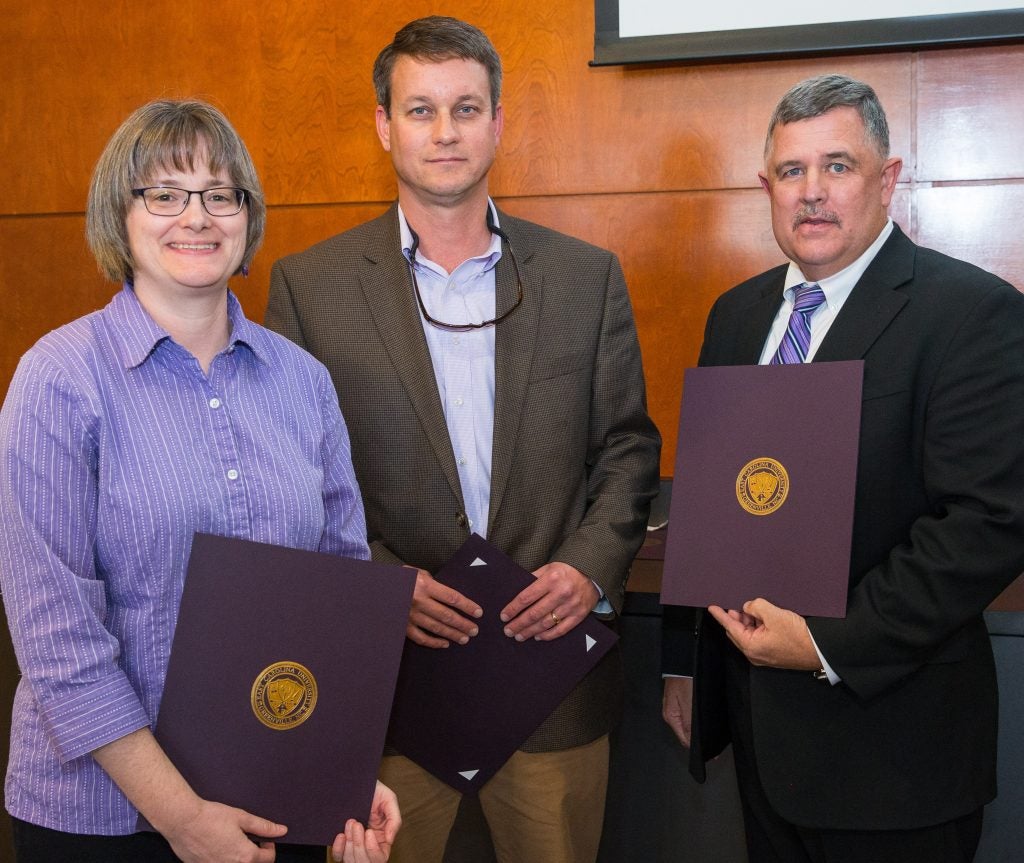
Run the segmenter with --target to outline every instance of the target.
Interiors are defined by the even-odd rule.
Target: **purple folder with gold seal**
[[[370,810],[405,634],[416,573],[408,568],[206,534],[195,534],[155,734],[169,758],[201,797],[243,809],[289,827],[283,842],[328,845],[350,817],[365,823]],[[152,829],[140,815],[139,829]]]
[[[661,600],[666,604],[740,609],[745,602],[759,597],[803,615],[845,617],[859,440],[863,361],[693,368],[685,372],[671,509],[668,523]]]
[[[616,642],[616,634],[592,614],[565,635],[548,643],[534,640],[519,642],[505,636],[499,612],[535,578],[479,535],[473,534],[434,577],[478,603],[485,613],[478,621],[479,633],[466,644],[436,650],[407,642],[399,676],[388,739],[398,751],[461,793],[477,793]]]

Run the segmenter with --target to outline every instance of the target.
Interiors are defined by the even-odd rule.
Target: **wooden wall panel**
[[[1024,111],[1021,88],[1024,77],[1024,55],[1020,46],[982,48],[969,51],[939,51],[920,54],[918,80],[918,179],[925,181],[991,180],[1009,178],[1024,180]]]
[[[231,26],[209,27],[209,6],[192,0],[173,4],[161,0],[141,6],[127,1],[103,3],[44,0],[32,4],[7,3],[0,19],[0,38],[4,47],[0,66],[5,82],[5,130],[0,139],[0,156],[6,164],[24,164],[27,157],[41,170],[20,172],[9,178],[4,202],[5,211],[25,213],[82,211],[90,172],[105,142],[130,111],[149,99],[204,94],[225,109],[245,133],[261,66],[250,51],[258,7],[233,3],[244,25],[230,12]]]
[[[774,102],[791,84],[813,73],[841,70],[877,82],[881,96],[891,102],[895,142],[901,145],[910,144],[910,58],[906,55],[838,60],[762,63],[741,66],[661,67],[584,69],[585,57],[562,89],[536,85],[533,99],[521,100],[510,93],[498,193],[502,195],[655,191],[757,187],[765,130]],[[524,151],[533,155],[525,166],[515,156]],[[743,85],[736,87],[737,75],[742,74]]]
[[[1024,182],[986,185],[970,184],[928,187],[917,190],[915,197],[917,212],[917,239],[922,244],[974,263],[1003,277],[1024,291],[1024,241],[1020,227],[1024,222]]]
[[[16,82],[6,111],[13,120],[0,133],[0,158],[11,165],[24,158],[26,132],[45,159],[46,171],[16,173],[5,190],[5,213],[81,212],[89,173],[106,139],[131,110],[152,97],[202,95],[222,107],[241,131],[262,171],[269,199],[280,204],[386,200],[395,194],[390,167],[375,138],[370,68],[378,50],[409,16],[407,4],[346,6],[320,0],[296,4],[221,4],[233,25],[206,35],[198,22],[207,20],[207,6],[201,2],[94,3],[43,0],[17,6],[0,19],[3,79]],[[593,11],[590,0],[555,5],[545,0],[521,0],[514,14],[496,2],[454,2],[445,10],[485,26],[504,57],[507,124],[501,159],[494,174],[494,192],[503,196],[755,187],[766,118],[778,94],[796,80],[821,71],[839,70],[874,81],[891,114],[896,148],[910,144],[912,54],[698,67],[590,68]]]
[[[84,240],[84,217],[79,214],[22,218],[0,217],[0,288],[3,298],[0,308],[0,392],[4,394],[19,358],[43,334],[64,323],[104,305],[118,288],[101,277]]]

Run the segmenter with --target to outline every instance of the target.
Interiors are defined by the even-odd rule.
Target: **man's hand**
[[[477,604],[452,588],[437,581],[425,570],[417,569],[417,576],[406,634],[409,639],[422,646],[434,648],[447,648],[452,641],[459,644],[467,644],[470,638],[478,634],[478,627],[472,618],[479,618],[483,612]]]
[[[601,596],[592,581],[578,570],[567,564],[555,561],[544,565],[533,572],[536,580],[516,596],[499,614],[505,625],[504,633],[520,642],[532,638],[543,641],[552,640],[568,633],[592,611]]]
[[[821,665],[804,618],[794,612],[780,608],[761,598],[743,604],[743,611],[727,610],[712,605],[708,610],[723,628],[731,641],[753,665],[795,670],[818,670]]]
[[[689,677],[667,677],[664,681],[662,712],[663,718],[675,734],[683,746],[689,748],[691,744],[692,720],[693,679]]]

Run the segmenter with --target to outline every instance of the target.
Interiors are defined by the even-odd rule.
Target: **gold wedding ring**
[[[549,612],[555,627],[560,623],[560,619],[554,611]]]

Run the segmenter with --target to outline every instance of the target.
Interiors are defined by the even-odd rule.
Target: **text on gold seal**
[[[313,674],[303,665],[296,662],[282,661],[268,666],[256,677],[251,690],[251,706],[256,718],[267,727],[276,730],[290,730],[302,724],[312,714],[317,702],[317,685]]]
[[[752,460],[743,467],[736,480],[736,496],[743,509],[752,514],[761,516],[770,514],[778,510],[785,501],[789,490],[789,480],[788,473],[780,462],[769,457],[761,457]]]

